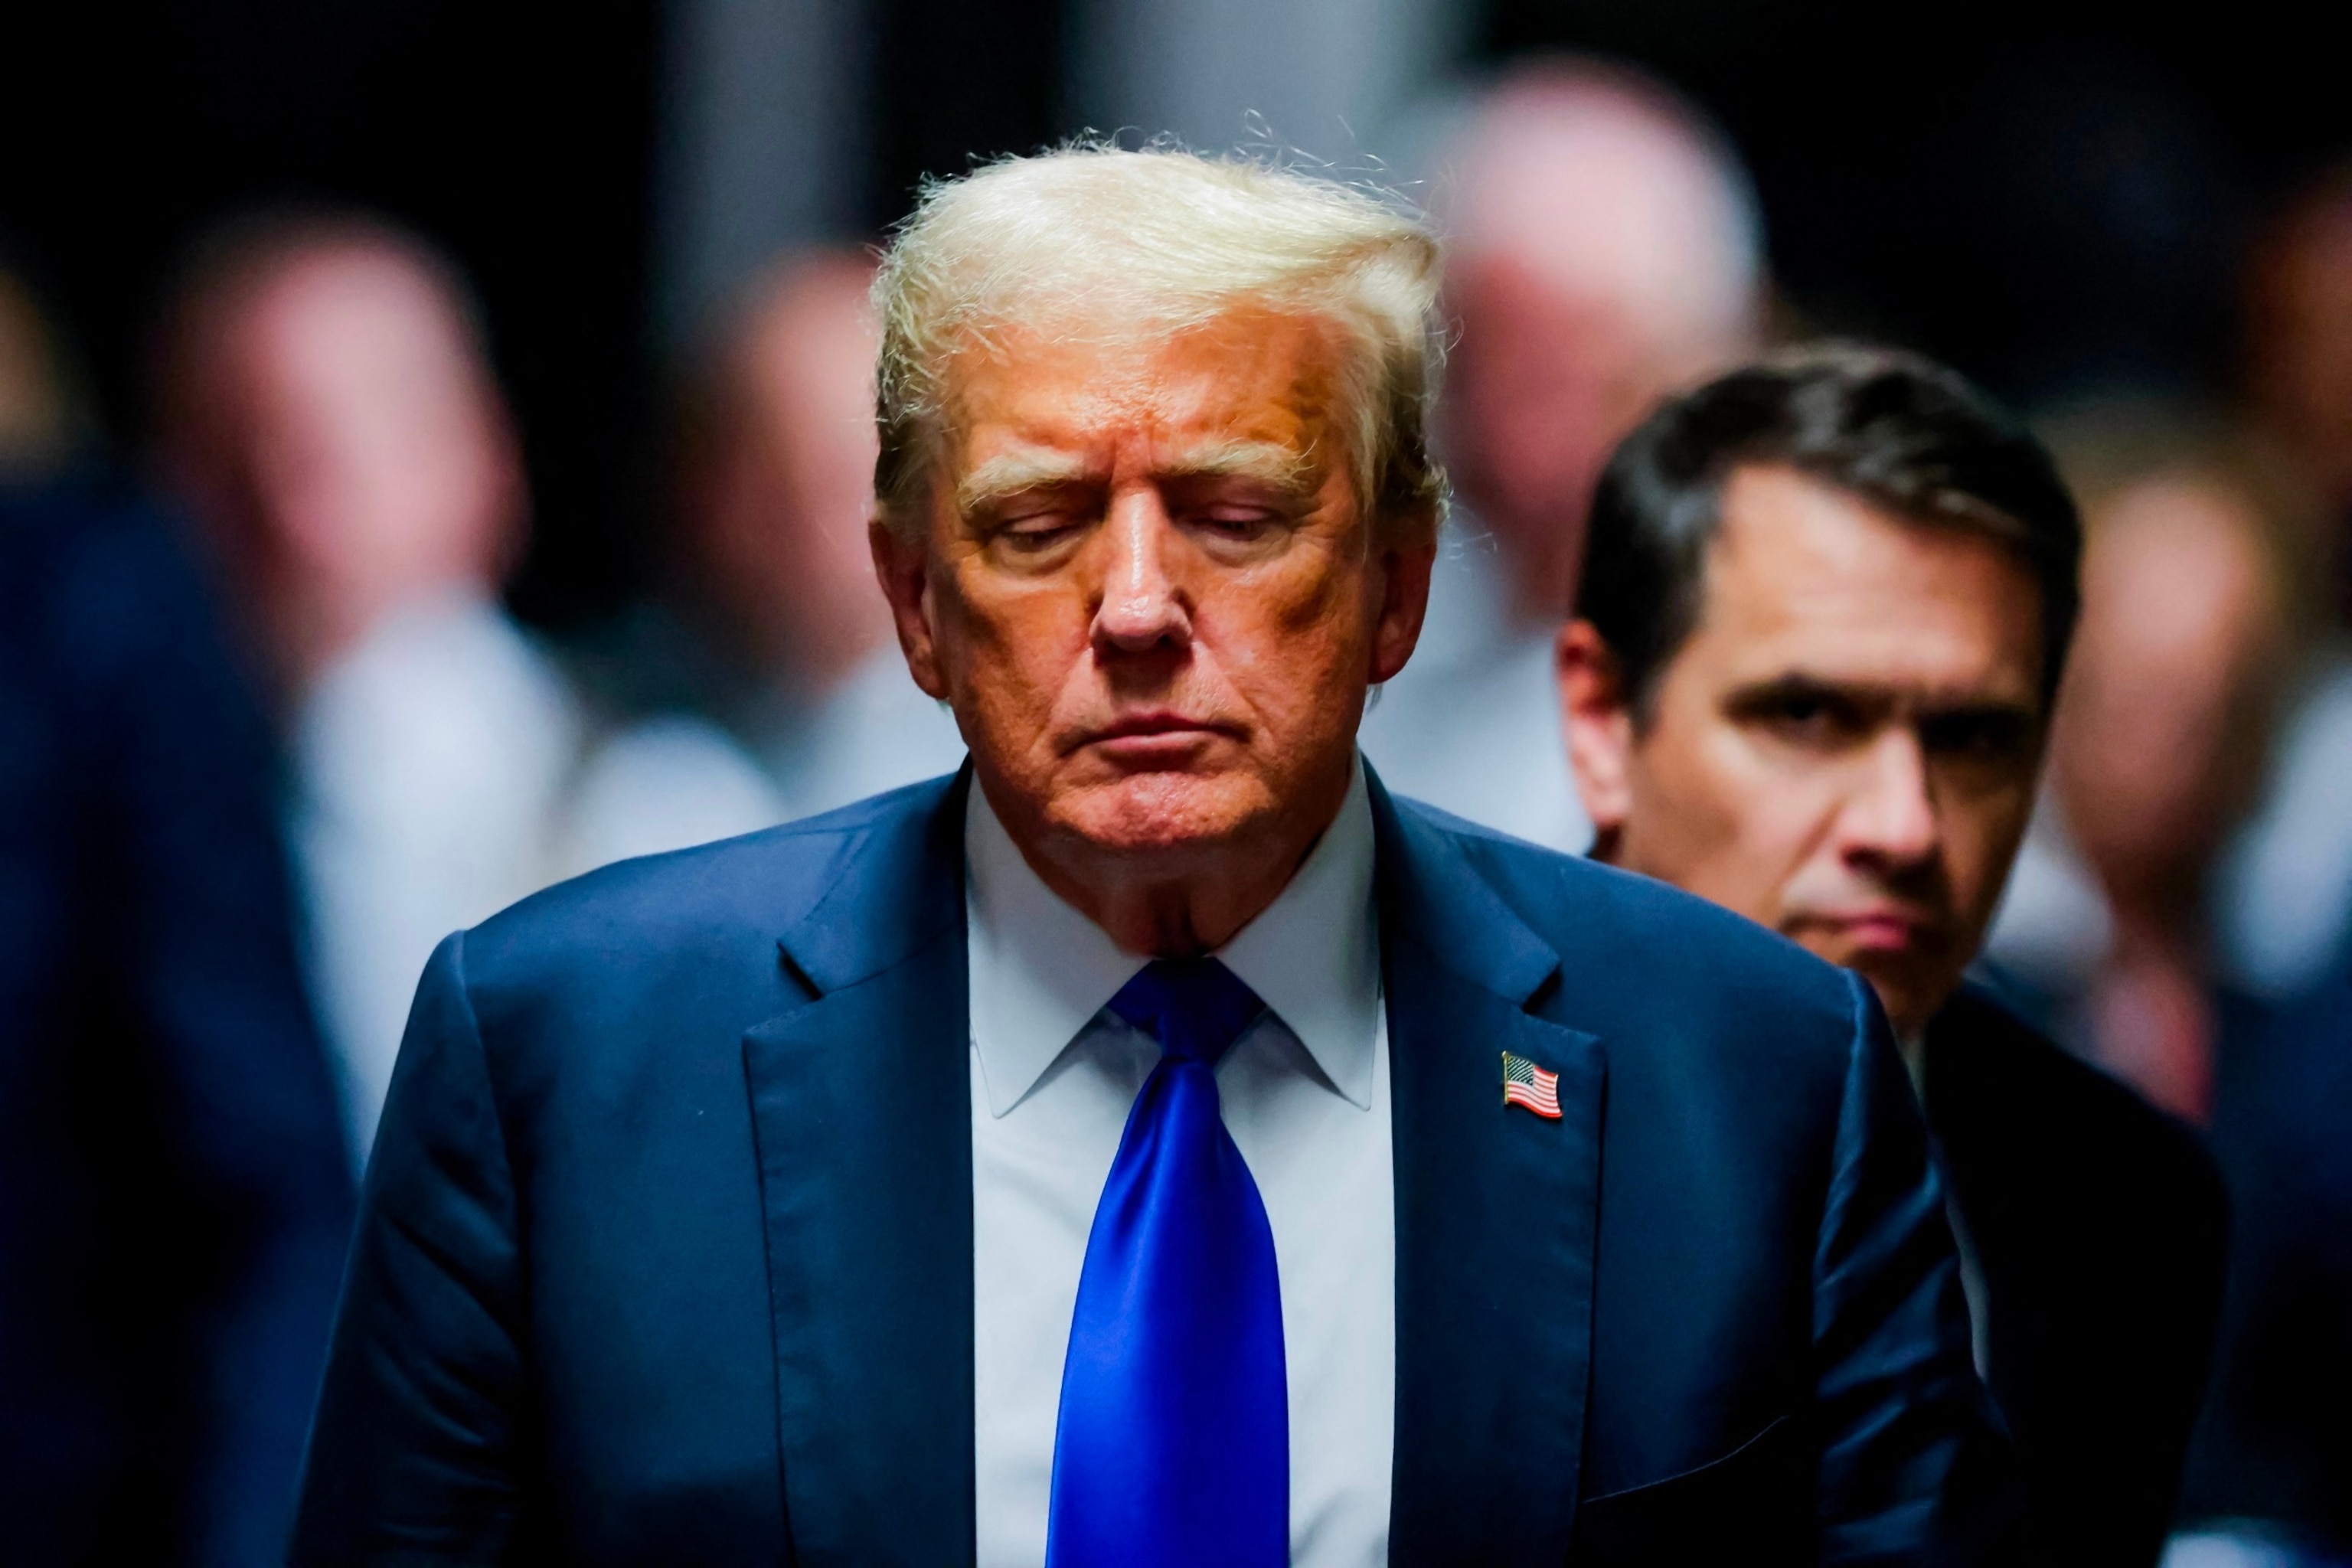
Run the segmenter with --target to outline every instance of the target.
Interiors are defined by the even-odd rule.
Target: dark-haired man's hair
[[[1956,372],[1913,353],[1845,343],[1787,352],[1723,376],[1663,405],[1617,447],[1596,489],[1575,613],[1594,626],[1616,662],[1618,680],[1638,724],[1646,722],[1660,677],[1699,622],[1708,550],[1720,527],[1723,487],[1738,468],[1787,468],[1844,491],[1914,524],[1972,533],[1998,543],[2028,567],[2039,586],[2044,708],[2054,693],[2077,616],[2081,526],[2076,508],[2047,451],[2021,423]]]

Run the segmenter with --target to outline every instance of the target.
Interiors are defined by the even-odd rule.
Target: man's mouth
[[[1178,755],[1217,739],[1241,739],[1241,731],[1235,726],[1165,709],[1127,713],[1088,733],[1082,743],[1123,759],[1144,760]]]
[[[1832,933],[1853,954],[1915,952],[1934,945],[1940,925],[1920,912],[1897,909],[1877,908],[1814,915],[1806,922]]]

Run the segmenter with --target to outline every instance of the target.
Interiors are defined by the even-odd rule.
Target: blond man
[[[296,1559],[1119,1565],[1968,1561],[1996,1544],[2008,1460],[1980,1413],[1952,1249],[1899,1060],[1867,987],[1693,899],[1476,829],[1386,794],[1354,745],[1367,691],[1412,655],[1433,555],[1441,482],[1423,446],[1437,254],[1423,227],[1360,192],[1246,163],[1087,148],[1000,164],[930,194],[884,263],[875,562],[913,679],[952,708],[971,756],[958,774],[754,837],[605,870],[448,940],[427,972],[379,1147],[313,1448]]]

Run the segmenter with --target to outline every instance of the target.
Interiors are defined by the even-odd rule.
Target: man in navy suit
[[[1368,691],[1411,655],[1434,553],[1442,481],[1423,446],[1437,253],[1425,230],[1362,194],[1251,163],[1086,148],[1001,163],[930,194],[884,263],[874,556],[914,680],[952,709],[971,752],[961,773],[746,839],[607,868],[447,940],[426,972],[382,1128],[309,1462],[297,1562],[1408,1564],[1978,1562],[2005,1551],[2012,1479],[1971,1370],[1955,1255],[1899,1058],[1868,987],[1735,918],[1660,885],[1533,848],[1387,795],[1353,745]]]

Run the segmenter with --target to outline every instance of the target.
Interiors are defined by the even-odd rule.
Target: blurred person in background
[[[2311,492],[2291,534],[2311,581],[2328,584],[2325,633],[2297,663],[2262,800],[2219,868],[2213,910],[2217,957],[2231,984],[2264,999],[2284,999],[2314,985],[2352,941],[2352,164],[2328,171],[2291,200],[2257,242],[2247,275],[2243,393],[2249,416],[2261,437]]]
[[[0,479],[0,1520],[8,1563],[262,1565],[282,1560],[297,1467],[349,1232],[353,1197],[339,1105],[298,973],[286,865],[272,815],[272,752],[258,707],[225,647],[200,577],[153,507],[93,473],[35,483],[18,472]],[[26,294],[0,277],[0,437],[50,462],[65,398],[48,378],[52,342]]]
[[[2338,167],[2300,193],[2262,239],[2250,272],[2246,397],[2252,420],[2316,494],[2315,525],[2290,531],[2305,562],[2332,562],[2334,576],[2306,567],[2291,580],[2332,588],[2325,634],[2297,664],[2263,801],[2220,868],[2213,914],[2218,959],[2242,995],[2223,994],[2214,1072],[2212,1142],[2231,1189],[2233,1215],[2231,1279],[2216,1375],[2189,1468],[2176,1568],[2287,1568],[2352,1562],[2352,655],[2346,639],[2352,524],[2352,167]]]
[[[2315,574],[2297,567],[2297,491],[2230,432],[2155,407],[2125,403],[2058,422],[2053,435],[2083,505],[2086,526],[2082,626],[2052,735],[2050,788],[1988,948],[2002,983],[2063,1039],[2171,1112],[2201,1124],[2212,1114],[2218,973],[2207,913],[2215,863],[2261,788],[2273,717],[2313,619]]]
[[[16,275],[0,266],[0,484],[21,484],[64,463],[75,445],[77,422],[65,382],[57,342],[30,289]]]
[[[2352,1561],[2352,952],[2346,952],[2326,979],[2286,1004],[2224,1010],[2211,1142],[2230,1191],[2232,1216],[2230,1279],[2215,1375],[2190,1457],[2181,1509],[2186,1530],[2166,1568],[2331,1568]]]
[[[2296,467],[2324,501],[2323,522],[2313,542],[2329,548],[2338,590],[2352,588],[2352,553],[2344,524],[2352,521],[2352,163],[2326,171],[2293,195],[2257,237],[2246,269],[2242,387],[2251,417]],[[2337,619],[2352,621],[2352,598],[2338,598]]]
[[[2075,614],[2079,521],[2054,467],[2032,437],[1951,372],[1900,353],[1833,346],[1793,353],[1731,374],[1667,404],[1619,447],[1597,491],[1578,616],[1559,639],[1561,704],[1599,858],[1701,893],[1870,978],[1906,1050],[1952,1201],[1982,1370],[2019,1445],[2035,1560],[2065,1564],[2153,1564],[2166,1534],[2209,1362],[2221,1282],[2224,1213],[2214,1165],[2192,1134],[1961,983],[2026,827]]]
[[[528,501],[518,447],[467,290],[449,263],[415,237],[364,216],[301,212],[234,223],[200,246],[175,294],[158,357],[158,435],[163,470],[193,510],[273,679],[294,762],[289,826],[306,907],[310,978],[341,1065],[355,1143],[365,1151],[390,1074],[415,982],[437,941],[552,879],[562,790],[576,763],[580,720],[567,685],[499,604],[499,586],[522,540]]]
[[[766,271],[709,334],[683,392],[674,519],[674,554],[667,602],[630,641],[628,683],[668,682],[640,703],[656,710],[604,742],[583,774],[574,812],[572,860],[578,868],[731,835],[818,813],[958,767],[964,750],[952,718],[909,679],[874,576],[866,534],[877,442],[873,423],[876,331],[867,298],[874,263],[856,251],[817,251],[784,257]]]
[[[1432,201],[1448,235],[1447,307],[1457,322],[1438,436],[1457,493],[1452,541],[1433,584],[1428,626],[1412,666],[1383,689],[1361,731],[1366,752],[1397,790],[1549,847],[1580,852],[1591,835],[1564,761],[1551,675],[1551,638],[1573,600],[1591,489],[1611,448],[1664,395],[1745,356],[1758,341],[1765,283],[1759,218],[1747,177],[1731,149],[1696,111],[1659,85],[1613,67],[1556,60],[1521,68],[1488,93],[1441,162]]]
[[[2078,1048],[2168,1107],[2206,1123],[2231,1202],[2229,1281],[2206,1410],[2189,1451],[2172,1568],[2280,1568],[2340,1560],[2352,1547],[2352,1449],[2342,1414],[2352,1403],[2352,1116],[2341,982],[2314,984],[2340,933],[2346,771],[2352,736],[2331,736],[2328,645],[2313,635],[2327,617],[2321,505],[2275,447],[2177,412],[2129,402],[2053,423],[2053,434],[2083,500],[2088,527],[2083,626],[2053,733],[2052,783],[1990,945],[2003,986],[2032,1000]],[[2265,763],[2273,715],[2287,714],[2282,755]],[[2263,789],[2264,803],[2225,845]]]

